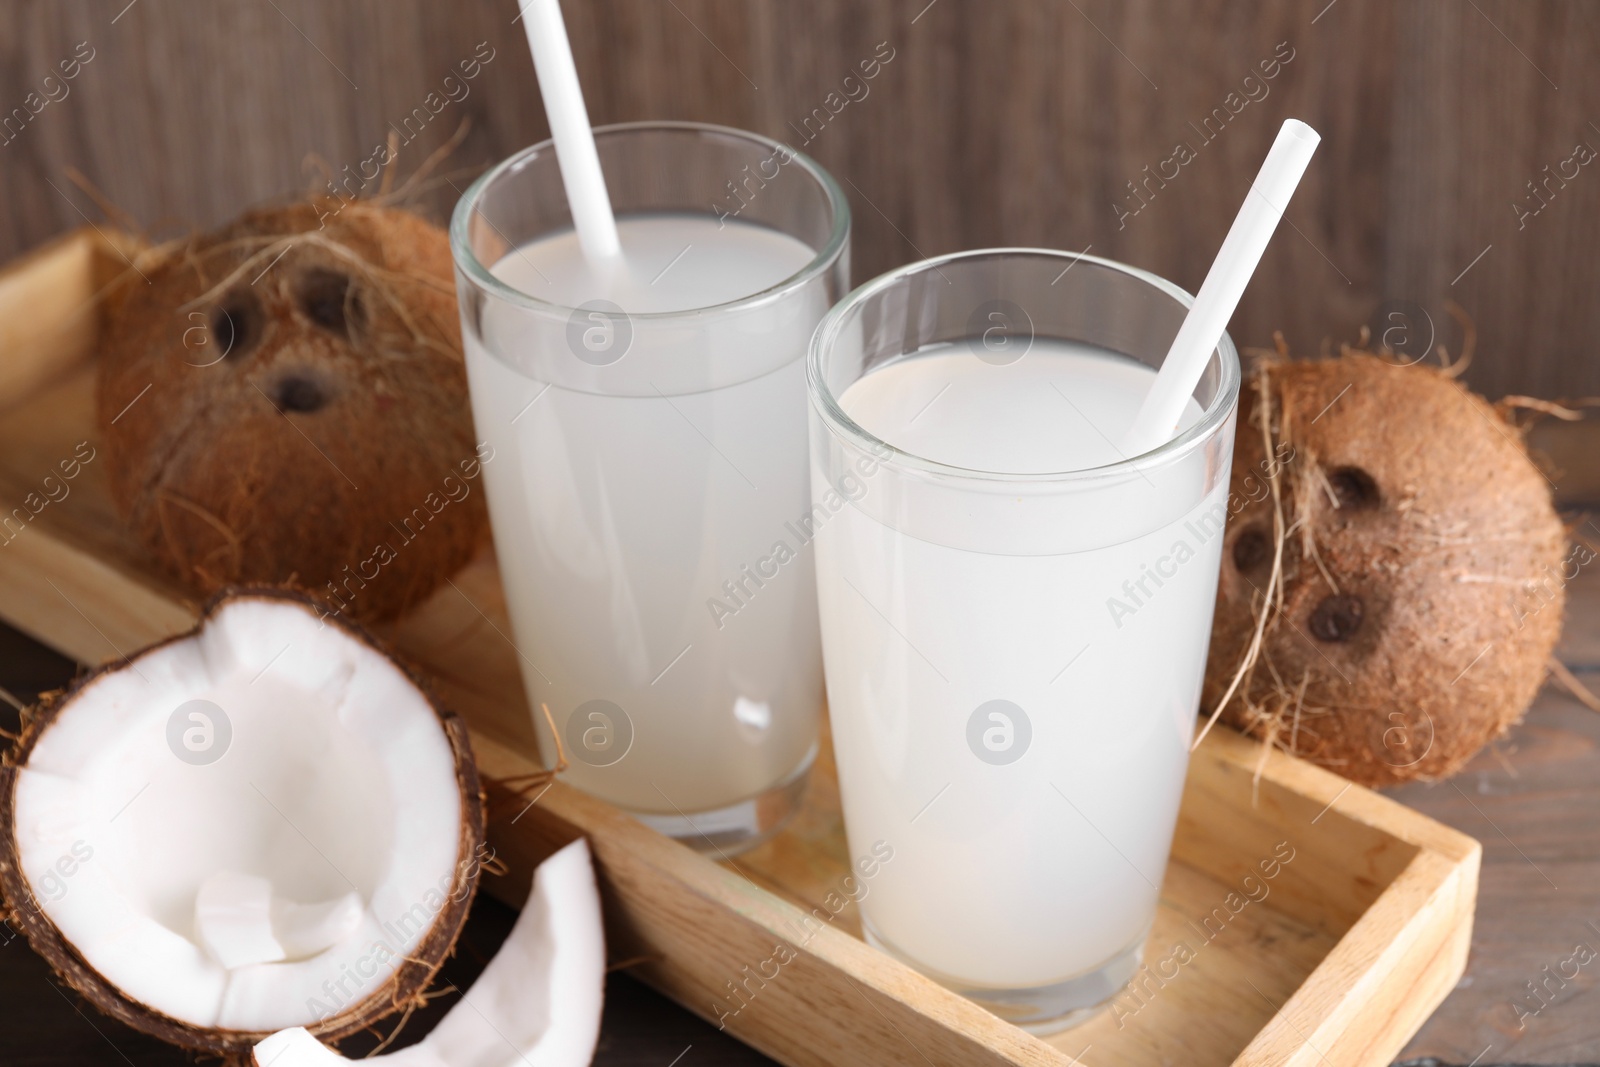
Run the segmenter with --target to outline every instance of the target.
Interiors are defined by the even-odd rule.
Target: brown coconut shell
[[[170,645],[196,636],[224,604],[243,598],[278,600],[303,606],[312,617],[332,624],[393,662],[428,700],[451,744],[463,812],[454,878],[448,897],[422,941],[373,995],[305,1028],[325,1042],[334,1042],[363,1030],[397,1012],[424,1003],[423,994],[453,950],[466,921],[477,888],[485,836],[484,795],[464,720],[441,706],[425,681],[368,631],[352,622],[327,614],[326,606],[297,590],[275,587],[242,587],[217,596],[206,606],[194,628],[85,673],[66,689],[45,694],[23,713],[23,731],[0,762],[0,900],[10,921],[68,985],[106,1015],[126,1025],[177,1046],[222,1057],[226,1063],[249,1063],[251,1049],[272,1032],[206,1028],[173,1018],[129,998],[90,966],[37,904],[21,868],[15,830],[15,794],[18,769],[26,766],[38,741],[89,687],[103,675],[137,668],[138,661]]]
[[[1530,459],[1518,428],[1448,374],[1425,366],[1403,366],[1348,348],[1339,359],[1263,362],[1243,400],[1233,460],[1228,522],[1202,706],[1210,714],[1232,686],[1260,624],[1261,649],[1221,712],[1225,722],[1371,787],[1451,775],[1488,742],[1521,717],[1540,687],[1562,624],[1566,532],[1553,507],[1549,484]],[[1281,540],[1281,586],[1273,585],[1274,554]]]
[[[405,211],[328,198],[250,212],[216,232],[147,254],[138,269],[108,300],[100,348],[97,407],[114,501],[157,567],[202,599],[229,584],[298,581],[352,617],[379,620],[413,606],[469,560],[487,538],[487,522],[467,392],[448,239],[443,230]]]

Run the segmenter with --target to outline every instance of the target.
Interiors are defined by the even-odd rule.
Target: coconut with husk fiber
[[[174,1044],[241,1062],[269,1034],[296,1025],[332,1041],[417,1003],[454,944],[468,911],[483,858],[484,809],[465,728],[378,646],[349,624],[319,622],[320,608],[292,592],[253,589],[222,599],[207,610],[196,629],[96,671],[28,712],[21,737],[0,767],[0,890],[12,922],[72,988],[106,1014]]]
[[[1202,707],[1243,730],[1365,785],[1447,777],[1522,715],[1542,683],[1562,622],[1561,570],[1567,542],[1546,481],[1529,457],[1518,428],[1447,372],[1347,348],[1339,358],[1303,361],[1270,358],[1260,363],[1246,396],[1234,452],[1228,528]]]
[[[474,480],[483,461],[472,435],[448,240],[442,230],[407,212],[360,201],[320,200],[252,211],[214,233],[146,252],[108,300],[99,355],[98,414],[114,501],[157,566],[201,598],[231,583],[298,581],[355,618],[392,616],[418,602],[470,558],[486,538],[486,513]]]

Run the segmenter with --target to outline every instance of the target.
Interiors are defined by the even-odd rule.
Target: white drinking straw
[[[1175,338],[1127,436],[1124,451],[1129,456],[1140,456],[1169,440],[1277,226],[1321,138],[1305,123],[1291,118],[1283,124],[1198,293]]]
[[[620,248],[615,222],[558,0],[527,0],[521,12],[556,151],[558,163],[582,252],[592,268],[619,258]]]

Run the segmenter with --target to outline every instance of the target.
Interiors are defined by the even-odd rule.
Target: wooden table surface
[[[1392,789],[1394,797],[1482,840],[1484,849],[1478,909],[1468,973],[1403,1054],[1403,1062],[1420,1065],[1600,1064],[1600,832],[1600,716],[1555,686],[1547,686],[1524,721],[1475,759],[1450,781]],[[102,1017],[55,981],[47,967],[9,927],[0,925],[0,1065],[22,1067],[87,1064],[176,1065],[190,1062],[182,1053]],[[597,1065],[605,1067],[708,1067],[772,1062],[624,975],[614,973],[608,981],[606,1010]],[[1600,688],[1600,559],[1570,582],[1568,616],[1560,657],[1590,688]],[[24,702],[69,680],[75,664],[0,624],[0,686]],[[446,981],[466,986],[509,931],[514,913],[494,901],[479,897],[455,959],[443,971]],[[413,1018],[399,1044],[419,1038],[455,998],[447,995]],[[15,709],[3,706],[0,727],[15,730]],[[1584,517],[1583,531],[1600,543],[1600,527]],[[1544,998],[1535,1000],[1528,984],[1544,983]]]

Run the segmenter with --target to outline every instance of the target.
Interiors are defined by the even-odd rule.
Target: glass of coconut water
[[[814,326],[847,287],[849,210],[841,190],[818,165],[780,143],[742,131],[687,122],[601,127],[594,132],[622,246],[621,263],[590,264],[581,253],[551,142],[525,149],[484,175],[458,203],[451,230],[475,425],[494,451],[483,466],[497,554],[522,671],[547,764],[558,750],[539,709],[547,706],[569,759],[568,780],[693,846],[730,852],[770,835],[795,808],[816,751],[822,686],[812,558],[804,522],[809,502],[803,357]]]
[[[1240,373],[1235,348],[1224,334],[1172,440],[1139,457],[1119,447],[1192,300],[1164,279],[1104,259],[1052,251],[1014,249],[962,253],[914,264],[860,287],[825,318],[809,349],[813,529],[830,715],[852,859],[886,843],[895,851],[861,908],[869,941],[1016,1023],[1042,1032],[1074,1024],[1107,1002],[1136,971],[1156,910],[1186,771],[1216,591]]]

